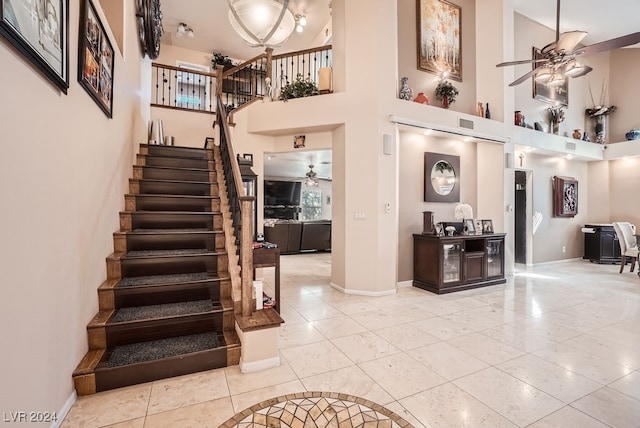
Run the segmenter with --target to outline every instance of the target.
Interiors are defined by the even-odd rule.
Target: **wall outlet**
[[[566,246],[563,246],[562,248],[562,252],[565,253],[566,253]]]

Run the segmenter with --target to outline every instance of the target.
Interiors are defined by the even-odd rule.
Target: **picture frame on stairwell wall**
[[[45,77],[63,93],[66,94],[69,87],[69,63],[68,54],[69,48],[68,33],[69,19],[68,14],[69,0],[49,0],[45,2],[6,0],[0,0],[0,35],[5,39]]]
[[[78,48],[78,80],[80,84],[109,118],[113,118],[113,103],[114,57],[114,50],[101,21],[91,0],[82,0]]]

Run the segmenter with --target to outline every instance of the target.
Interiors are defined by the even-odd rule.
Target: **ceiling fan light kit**
[[[234,30],[252,47],[278,47],[285,43],[291,35],[296,25],[296,21],[293,14],[288,8],[289,0],[228,0],[229,9],[228,18]]]
[[[309,164],[310,171],[306,173],[306,175],[305,186],[310,187],[315,187],[319,186],[319,182],[317,178],[317,173],[313,171],[314,166],[312,163],[310,166]]]
[[[514,81],[508,86],[513,87],[532,77],[539,82],[544,82],[550,85],[561,85],[566,77],[574,78],[584,76],[593,69],[576,61],[577,56],[597,53],[629,46],[640,42],[640,32],[630,34],[580,48],[578,46],[582,40],[586,37],[587,33],[583,31],[571,31],[560,34],[559,28],[560,24],[560,8],[561,0],[557,0],[556,29],[556,40],[539,50],[543,58],[536,58],[529,60],[522,60],[502,62],[495,66],[500,67],[531,63],[535,66],[532,70]]]

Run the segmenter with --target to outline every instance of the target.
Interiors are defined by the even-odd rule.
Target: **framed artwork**
[[[114,50],[110,41],[98,16],[91,0],[82,0],[79,38],[78,81],[108,117],[112,118],[113,100]]]
[[[460,156],[428,152],[424,152],[424,202],[460,202]]]
[[[305,135],[301,135],[297,136],[294,136],[294,148],[303,148],[305,147],[305,143],[306,137]]]
[[[475,219],[474,222],[475,235],[482,235],[483,233],[483,229],[482,220],[478,219]]]
[[[442,223],[436,223],[435,226],[435,234],[438,236],[443,236],[444,234],[444,228]]]
[[[464,222],[464,228],[466,232],[467,235],[475,235],[476,233],[475,229],[474,220],[472,219],[465,219]]]
[[[66,95],[69,86],[68,77],[68,0],[29,1],[19,0],[0,0],[0,34],[10,43],[25,57],[47,78]]]
[[[578,214],[578,181],[572,177],[553,176],[553,209],[554,217],[573,217]]]
[[[533,85],[533,98],[544,102],[556,105],[558,104],[568,108],[568,78],[564,78],[564,84],[551,86],[543,82],[539,82],[534,78],[532,79]],[[533,47],[533,59],[540,59],[544,58],[541,53],[540,49]],[[533,67],[535,68],[537,63],[533,63]]]
[[[482,220],[482,233],[485,234],[490,234],[494,233],[493,224],[492,225],[492,220]]]
[[[462,82],[461,7],[445,0],[417,0],[417,36],[418,58],[418,69],[438,74],[448,72],[448,78]]]

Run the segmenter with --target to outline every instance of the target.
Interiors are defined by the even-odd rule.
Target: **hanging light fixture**
[[[306,16],[302,14],[296,14],[294,18],[295,18],[295,22],[296,24],[295,28],[296,32],[301,33],[304,29],[307,23]]]
[[[228,18],[234,30],[252,47],[276,47],[281,45],[289,39],[296,25],[296,21],[293,14],[288,8],[289,0],[228,0],[229,8]]]
[[[309,164],[310,171],[306,173],[306,175],[305,186],[310,187],[315,187],[319,186],[319,182],[317,178],[317,173],[313,171],[314,166],[312,163],[310,166]]]
[[[184,36],[188,37],[189,38],[193,38],[195,34],[194,33],[193,29],[191,29],[188,25],[184,23],[180,23],[177,28],[176,32],[176,36],[180,38]]]

